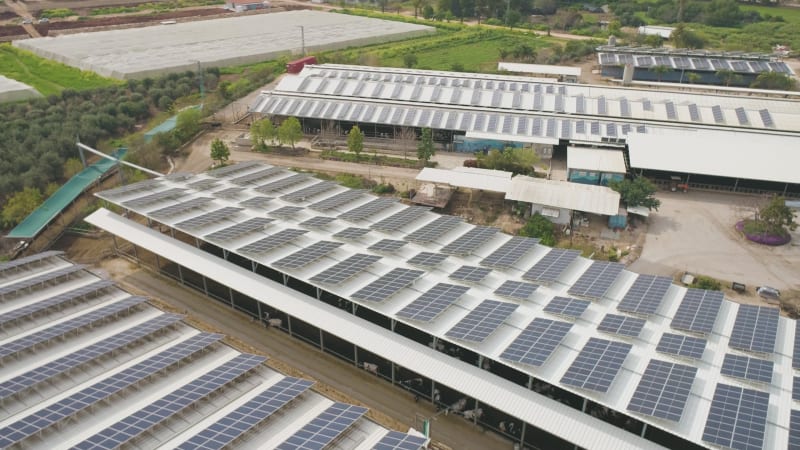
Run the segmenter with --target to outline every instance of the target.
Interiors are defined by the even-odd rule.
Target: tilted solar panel
[[[382,302],[394,295],[404,288],[410,285],[426,272],[420,270],[401,268],[395,268],[389,272],[354,293],[351,297],[358,300],[363,300],[375,302]]]
[[[583,348],[561,380],[562,384],[604,393],[608,391],[632,347],[631,344],[621,342],[605,340],[592,337]]]
[[[703,441],[724,447],[748,450],[759,450],[763,448],[765,432],[769,403],[769,394],[756,390],[718,383],[712,401],[702,438]]]
[[[676,422],[680,421],[694,381],[697,371],[696,367],[651,359],[628,405],[628,410]]]
[[[460,321],[446,333],[446,336],[456,339],[473,342],[482,342],[492,333],[518,308],[517,304],[496,301],[494,300],[485,300],[472,310]]]
[[[573,324],[565,322],[536,317],[505,350],[499,357],[508,361],[517,362],[537,367],[543,365],[555,351],[558,346],[569,332]]]

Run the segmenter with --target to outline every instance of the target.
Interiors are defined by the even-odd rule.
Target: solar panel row
[[[438,283],[402,309],[396,315],[411,320],[423,322],[429,322],[433,320],[446,309],[460,298],[460,297],[470,289],[465,286],[442,283]]]
[[[541,366],[546,362],[571,329],[573,324],[565,322],[538,317],[532,321],[504,351],[500,356],[501,359],[533,366]]]
[[[35,314],[55,308],[59,308],[77,299],[81,299],[91,294],[95,294],[104,289],[114,285],[114,282],[109,280],[98,280],[88,285],[83,286],[39,301],[28,303],[21,307],[0,315],[0,328],[10,323],[23,318],[35,315]]]
[[[702,437],[703,441],[725,447],[746,450],[759,450],[763,448],[769,400],[769,393],[725,384],[718,383],[715,391]]]
[[[424,271],[404,268],[396,268],[355,292],[351,297],[358,300],[363,300],[375,302],[382,302],[394,295],[402,289],[410,285],[417,279],[424,274]]]
[[[369,410],[363,407],[341,403],[335,403],[282,443],[277,446],[276,450],[321,450],[330,443],[362,417]]]
[[[485,300],[473,309],[460,321],[446,333],[446,336],[456,339],[473,342],[482,342],[492,333],[518,308],[517,304],[496,301],[494,300]]]
[[[697,372],[698,368],[679,364],[652,359],[644,373],[628,405],[628,410],[676,422],[680,421]]]
[[[630,344],[591,337],[560,381],[563,384],[604,393],[608,391],[632,347]]]

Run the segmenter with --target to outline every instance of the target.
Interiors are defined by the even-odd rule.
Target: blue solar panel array
[[[247,402],[182,444],[177,448],[184,450],[214,450],[223,448],[230,445],[237,439],[264,421],[287,404],[298,397],[312,386],[314,382],[308,380],[290,377],[286,377],[257,395]]]
[[[62,277],[66,277],[76,272],[82,271],[85,267],[84,265],[71,265],[71,266],[44,273],[23,280],[15,283],[0,287],[0,297],[4,297],[16,294],[20,291],[51,281],[58,279]]]
[[[83,314],[76,318],[62,322],[38,332],[27,335],[21,338],[8,343],[0,347],[0,358],[4,358],[32,348],[37,345],[55,338],[60,337],[72,331],[97,322],[119,313],[130,309],[146,301],[146,298],[140,297],[128,297],[93,311]]]
[[[789,431],[788,450],[800,450],[800,410],[796,410],[792,409],[790,417]]]
[[[730,348],[760,353],[771,354],[774,350],[779,318],[779,308],[753,305],[740,305],[729,343]]]
[[[267,358],[258,355],[240,354],[231,360],[193,380],[180,388],[94,435],[75,446],[81,450],[117,448],[135,439],[147,431],[160,424],[187,408],[201,401],[238,377],[243,375],[263,363]]]
[[[714,394],[703,435],[703,441],[725,447],[744,450],[762,450],[763,448],[769,401],[769,394],[765,392],[719,383]]]
[[[573,324],[565,322],[536,317],[505,350],[499,358],[534,366],[541,366],[546,362],[571,329]]]
[[[684,408],[689,396],[697,371],[695,367],[652,359],[644,373],[628,406],[628,410],[676,422],[680,421]]]
[[[699,333],[706,335],[711,333],[724,297],[723,292],[689,288],[686,293],[672,321],[670,326],[674,329]]]
[[[182,316],[173,314],[164,314],[146,322],[104,339],[99,342],[57,359],[11,379],[0,383],[0,401],[20,393],[41,383],[59,376],[79,367],[84,364],[120,349],[142,338],[165,328],[181,320]]]
[[[337,402],[331,406],[285,441],[275,448],[279,450],[322,450],[363,416],[367,412],[368,408]]]
[[[730,354],[726,354],[721,369],[723,375],[746,380],[764,383],[771,383],[773,372],[773,362],[741,355]]]
[[[695,359],[701,359],[706,347],[707,339],[668,333],[664,333],[656,348],[657,352]]]
[[[617,307],[619,311],[626,312],[648,316],[655,314],[661,304],[662,300],[672,283],[672,279],[668,277],[664,277],[649,275],[639,275],[633,284],[629,289]]]
[[[624,269],[624,265],[615,262],[595,261],[573,285],[567,292],[572,295],[596,299],[603,297],[608,289],[613,284],[620,272]]]
[[[580,255],[580,251],[576,250],[558,249],[552,249],[540,260],[521,277],[526,280],[547,283],[556,281],[564,270]]]
[[[608,391],[632,347],[631,344],[591,337],[560,381],[563,384],[604,393]]]
[[[165,369],[220,340],[224,336],[216,334],[201,333],[150,358],[103,380],[70,396],[48,406],[0,430],[0,449],[16,444],[29,437],[37,434],[45,429],[90,407],[124,390],[146,378]]]
[[[491,334],[518,308],[517,304],[496,301],[494,300],[484,300],[452,328],[446,334],[446,336],[457,339],[474,342],[482,342]]]
[[[99,280],[88,285],[77,288],[67,292],[32,303],[29,303],[24,306],[0,315],[0,328],[10,323],[20,319],[34,315],[40,312],[59,307],[80,298],[97,292],[103,289],[114,285],[114,282],[109,280]]]
[[[436,318],[443,311],[452,304],[456,302],[469,288],[465,286],[443,283],[439,283],[434,286],[398,312],[396,316],[423,322],[429,322]]]
[[[402,433],[397,431],[389,431],[380,441],[373,446],[373,450],[419,450],[424,447],[428,440],[427,438],[409,434]]]
[[[795,326],[794,342],[792,358],[792,367],[795,369],[800,369],[800,321],[796,321]]]
[[[14,269],[22,269],[26,266],[49,258],[63,254],[61,251],[47,251],[1,263],[0,264],[0,275],[5,275],[4,272]]]

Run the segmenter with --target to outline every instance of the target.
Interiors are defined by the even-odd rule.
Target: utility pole
[[[304,26],[299,26],[301,34],[301,56],[305,56],[305,49],[304,30]]]
[[[204,74],[203,69],[199,60],[196,60],[197,64],[199,80],[199,84],[201,104],[200,107],[202,112],[204,105],[203,106],[204,100],[204,91],[205,93],[204,84]]]

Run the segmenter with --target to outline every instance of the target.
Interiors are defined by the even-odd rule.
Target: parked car
[[[778,289],[767,286],[761,286],[756,288],[756,292],[761,298],[776,300],[780,300],[780,292]]]
[[[33,23],[33,19],[27,18],[25,19],[24,19],[22,23],[25,24],[31,24]]]
[[[49,23],[49,19],[47,18],[42,18],[37,21],[41,24],[45,23]]]

